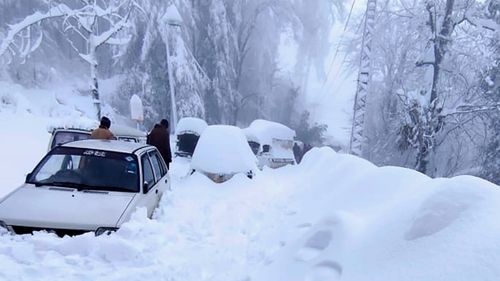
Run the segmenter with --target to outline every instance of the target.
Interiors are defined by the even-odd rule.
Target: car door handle
[[[157,195],[159,193],[158,189],[156,189],[155,192]]]
[[[165,183],[168,183],[168,179],[165,179]]]

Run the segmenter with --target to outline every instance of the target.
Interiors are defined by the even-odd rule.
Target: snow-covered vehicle
[[[54,232],[58,235],[75,235],[92,231],[97,235],[116,230],[126,221],[137,208],[145,207],[150,218],[161,197],[170,187],[168,170],[157,148],[148,145],[112,140],[83,140],[60,145],[50,151],[27,177],[25,183],[16,189],[0,201],[0,226],[16,234],[32,233],[33,231],[44,230]]]
[[[260,168],[267,166],[271,168],[278,168],[287,165],[291,165],[295,164],[295,159],[293,151],[294,140],[296,135],[295,131],[284,125],[279,123],[260,119],[252,122],[249,127],[244,129],[248,144],[258,159]]]
[[[203,120],[198,118],[192,117],[181,118],[176,127],[176,148],[175,155],[180,157],[184,157],[191,158],[197,145],[199,139],[205,129],[209,125]]]
[[[220,183],[229,180],[236,174],[241,173],[252,179],[257,171],[257,160],[255,156],[248,145],[244,135],[241,129],[235,126],[219,125],[213,125],[206,128],[200,138],[192,157],[191,166],[191,173],[198,172],[204,174],[215,182]]]
[[[89,127],[75,125],[51,128],[49,129],[49,133],[51,133],[51,137],[48,149],[49,151],[56,146],[69,142],[74,141],[89,139],[93,128],[96,128],[98,124],[93,125],[95,126]],[[120,125],[113,125],[110,129],[115,136],[117,140],[129,142],[141,143],[146,144],[146,133],[134,128]]]

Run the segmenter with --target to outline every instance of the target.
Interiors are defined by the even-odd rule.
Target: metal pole
[[[373,29],[375,21],[376,4],[376,0],[368,0],[364,26],[362,46],[357,84],[357,88],[355,98],[353,114],[353,123],[351,132],[350,149],[350,153],[359,156],[362,154],[362,148],[364,141],[364,128],[366,99],[370,90],[369,88],[371,80],[371,49],[373,33]]]
[[[171,134],[175,134],[175,127],[177,123],[177,110],[176,106],[175,89],[175,82],[173,76],[172,66],[170,53],[169,40],[169,30],[170,26],[171,25],[167,24],[166,29],[166,40],[167,62],[167,66],[170,95],[171,97],[171,111],[172,113],[170,125],[170,132]]]

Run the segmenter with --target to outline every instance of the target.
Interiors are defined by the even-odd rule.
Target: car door
[[[159,188],[155,175],[152,163],[148,153],[144,153],[141,157],[142,181],[142,190],[141,199],[138,206],[145,207],[147,208],[148,217],[151,217],[154,210],[157,207],[160,196],[161,196]]]
[[[154,170],[157,181],[157,185],[159,196],[159,200],[161,197],[164,193],[165,192],[170,189],[170,185],[168,173],[168,170],[159,152],[156,149],[149,152],[150,159],[153,166],[153,170]]]

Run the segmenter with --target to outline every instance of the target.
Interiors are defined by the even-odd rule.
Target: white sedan
[[[24,234],[39,230],[54,232],[59,236],[80,234],[86,232],[93,231],[98,235],[118,229],[139,206],[147,209],[148,216],[151,216],[161,197],[170,187],[168,171],[162,157],[155,147],[142,144],[118,141],[90,140],[83,140],[65,144],[54,148],[41,161],[31,173],[27,175],[25,184],[15,190],[0,201],[0,226],[16,234]]]

